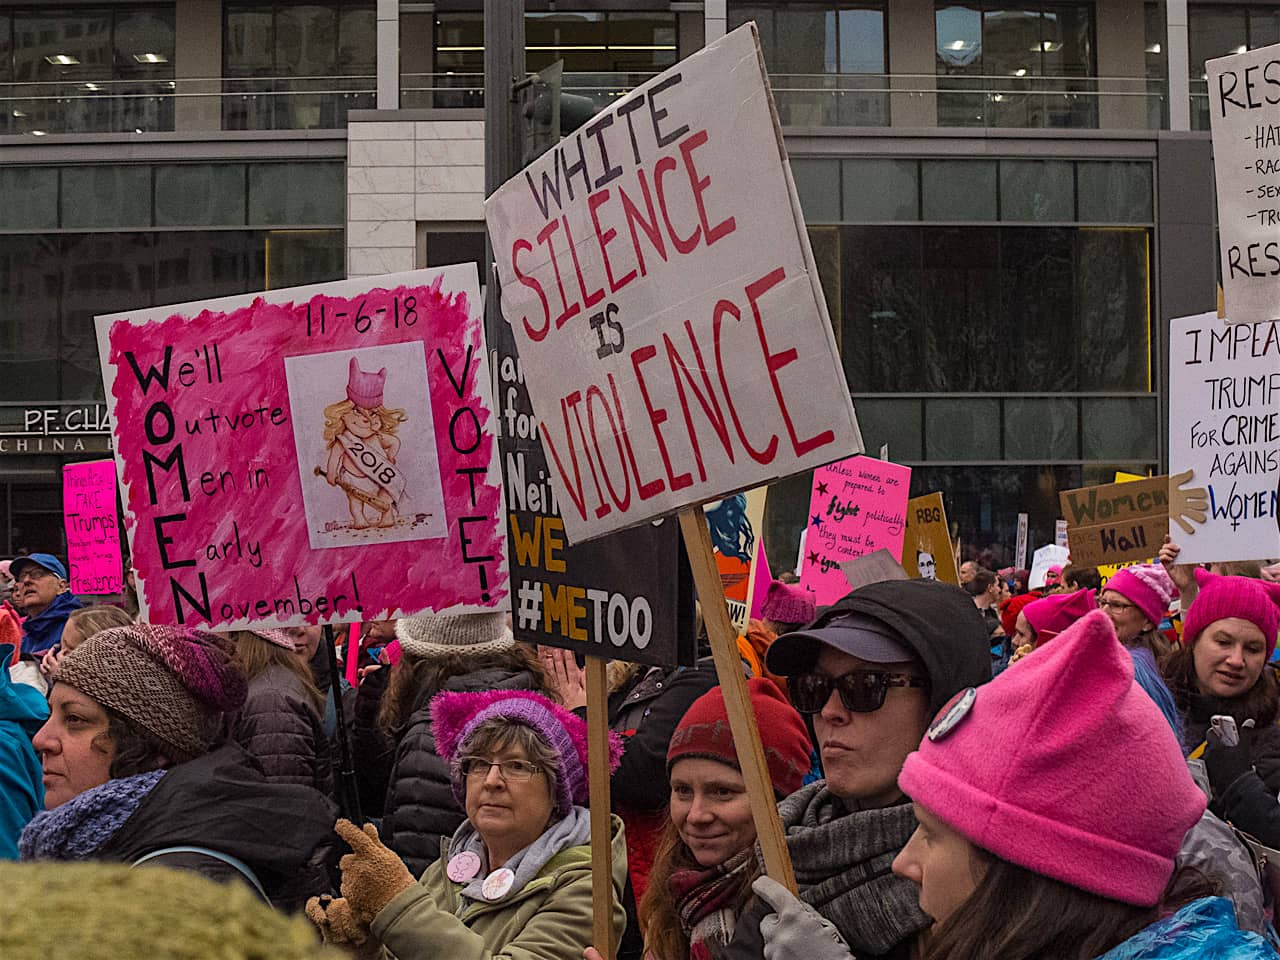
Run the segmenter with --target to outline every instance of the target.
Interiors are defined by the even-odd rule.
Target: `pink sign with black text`
[[[477,273],[471,264],[148,309],[96,318],[104,382],[115,430],[117,464],[144,620],[223,629],[385,619],[427,611],[501,609],[509,606],[503,503]]]
[[[851,588],[839,565],[885,547],[900,563],[905,530],[911,471],[909,467],[864,456],[856,456],[815,470],[801,566],[801,585],[815,594],[817,605],[831,604],[847,594]]]
[[[106,595],[122,593],[122,562],[116,502],[116,475],[113,460],[100,460],[63,465],[63,513],[68,552],[68,569],[70,588],[73,593],[87,595]]]

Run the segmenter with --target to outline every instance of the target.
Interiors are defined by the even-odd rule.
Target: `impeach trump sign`
[[[624,96],[496,191],[485,204],[501,282],[502,314],[512,326],[569,541],[581,541],[857,453],[862,446],[775,116],[753,24],[749,23]]]
[[[227,629],[390,618],[422,612],[497,609],[509,605],[501,485],[476,269],[466,265],[294,288],[99,317],[96,321],[106,396],[114,422],[117,466],[144,618],[154,622]]]

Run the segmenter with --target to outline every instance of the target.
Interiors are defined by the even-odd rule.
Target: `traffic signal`
[[[520,104],[522,165],[527,165],[558,143],[560,139],[584,124],[600,110],[593,98],[562,92],[563,61],[558,61],[515,85]]]

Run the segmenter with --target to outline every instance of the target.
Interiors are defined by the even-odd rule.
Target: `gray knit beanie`
[[[512,633],[506,625],[506,615],[502,612],[456,615],[426,615],[396,620],[395,632],[403,653],[420,658],[436,657],[450,654],[472,656],[501,652],[512,648],[515,643]]]

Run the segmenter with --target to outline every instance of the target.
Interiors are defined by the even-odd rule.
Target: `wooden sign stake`
[[[608,696],[606,670],[607,660],[589,655],[586,659],[586,681],[588,736],[588,761],[590,808],[590,831],[592,856],[593,944],[605,960],[614,960],[616,945],[613,941],[612,922],[613,900],[611,841],[612,835],[610,794]]]
[[[778,815],[754,713],[750,707],[746,689],[746,681],[736,647],[737,634],[730,619],[704,513],[700,506],[681,509],[679,520],[701,606],[741,768],[746,785],[758,839],[762,849],[765,873],[785,886],[794,894],[798,892],[781,822]]]

